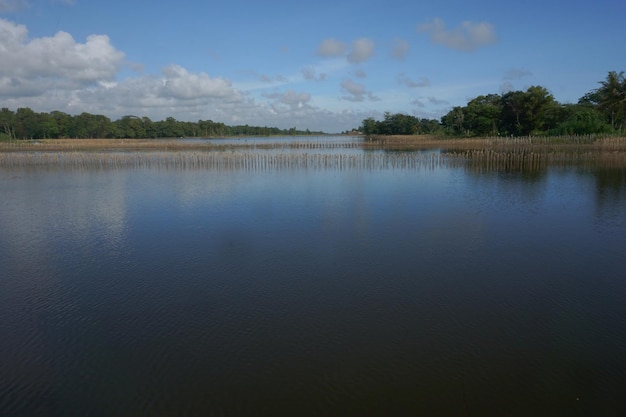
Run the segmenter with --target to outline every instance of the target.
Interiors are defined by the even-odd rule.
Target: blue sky
[[[165,1],[71,0],[0,0],[0,107],[29,107],[37,111],[61,110],[74,115],[84,111],[116,119],[124,115],[147,116],[156,121],[171,116],[183,121],[212,120],[232,125],[243,124],[340,132],[358,127],[366,116],[381,119],[385,111],[438,119],[453,107],[482,94],[497,93],[543,85],[562,103],[574,102],[604,79],[609,71],[626,71],[625,1],[621,0],[574,1],[520,0],[514,2],[441,0],[426,2],[391,0],[362,0],[301,2],[281,0],[258,1],[236,0],[217,2],[190,0]]]

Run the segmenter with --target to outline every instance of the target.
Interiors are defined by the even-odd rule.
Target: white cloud
[[[292,90],[288,90],[283,93],[272,93],[265,96],[274,100],[274,110],[279,110],[280,105],[286,105],[289,110],[294,110],[301,109],[306,106],[311,99],[311,94],[304,92],[299,93]]]
[[[203,98],[221,98],[231,96],[233,92],[230,82],[220,78],[210,78],[207,74],[202,72],[197,74],[191,73],[185,69],[177,65],[171,65],[162,70],[164,76],[163,89],[160,96],[167,97],[171,97],[184,100]]]
[[[159,120],[169,117],[191,121],[211,119],[228,124],[246,123],[250,125],[288,127],[336,132],[358,126],[367,114],[342,105],[336,94],[327,96],[292,90],[272,94],[260,95],[256,90],[233,85],[231,80],[176,65],[167,66],[158,73],[148,73],[142,63],[125,60],[124,53],[116,49],[106,35],[91,35],[83,42],[76,40],[68,32],[59,32],[51,36],[30,38],[27,27],[0,18],[0,97],[3,107],[14,109],[27,106],[36,111],[48,112],[58,110],[73,114],[88,113],[105,115],[114,120],[128,114]],[[347,69],[346,48],[339,43],[335,53],[341,51],[341,55],[306,68],[294,76],[264,76],[275,86],[280,83],[297,82],[310,79],[323,80],[326,76]],[[358,84],[348,81],[342,84],[344,100],[353,101],[379,100],[372,93]],[[123,68],[135,70],[123,78],[119,77]],[[264,90],[268,85],[257,81],[257,89]],[[332,48],[321,48],[326,53],[332,53]],[[254,73],[258,80],[262,75]]]
[[[405,39],[396,38],[393,42],[391,53],[392,57],[393,57],[399,60],[404,60],[409,50],[409,44]]]
[[[425,77],[420,78],[417,82],[411,79],[403,73],[400,73],[396,78],[399,83],[408,87],[412,88],[421,87],[425,87],[430,85],[430,81]]]
[[[45,91],[51,88],[73,88],[95,84],[100,81],[114,79],[123,62],[124,54],[113,47],[107,35],[90,35],[84,44],[76,42],[70,34],[61,31],[50,37],[43,37],[29,40],[27,27],[0,18],[0,96],[8,94],[14,95],[22,92],[26,95]]]
[[[462,22],[460,26],[454,29],[446,30],[445,24],[443,20],[439,18],[435,18],[432,22],[418,25],[417,32],[425,32],[429,34],[431,42],[457,50],[464,51],[472,51],[480,47],[494,43],[498,40],[493,27],[490,23],[482,22],[477,23],[469,21]]]
[[[380,99],[365,89],[364,85],[355,82],[349,79],[344,79],[340,85],[342,89],[347,95],[342,96],[341,98],[348,101],[359,102],[363,102],[366,98],[371,101],[379,101]]]
[[[333,38],[329,38],[322,41],[318,48],[316,52],[317,55],[323,57],[336,57],[344,55],[347,49],[347,45],[343,42],[337,40]]]
[[[352,49],[347,58],[349,62],[354,63],[360,63],[366,61],[374,55],[374,43],[372,40],[365,38],[359,38],[354,41],[352,45]]]

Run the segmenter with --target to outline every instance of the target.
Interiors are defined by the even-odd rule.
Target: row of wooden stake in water
[[[192,169],[249,170],[300,169],[411,169],[469,166],[508,170],[529,169],[540,169],[548,165],[599,164],[626,168],[626,154],[622,152],[603,153],[595,152],[550,152],[546,153],[522,152],[501,152],[489,150],[454,152],[388,152],[337,153],[293,152],[282,153],[258,151],[247,152],[241,151],[212,151],[208,152],[192,151],[175,152],[171,151],[112,152],[90,151],[62,152],[14,152],[0,153],[0,167],[50,167],[72,169],[160,168]]]

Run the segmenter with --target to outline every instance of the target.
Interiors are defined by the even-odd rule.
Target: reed
[[[374,136],[364,142],[364,147],[378,149],[422,149],[480,150],[497,149],[501,150],[530,149],[540,150],[555,149],[564,149],[574,147],[588,147],[592,149],[615,150],[626,151],[626,137],[590,135],[550,136],[501,137],[465,138],[445,138],[429,135],[418,135],[406,136],[398,135],[396,136]]]
[[[20,152],[0,153],[0,167],[10,168],[25,167],[50,167],[73,170],[92,169],[109,169],[130,168],[135,169],[148,168],[185,170],[190,169],[237,170],[260,171],[291,169],[336,169],[340,170],[347,169],[381,170],[386,169],[407,169],[414,170],[426,168],[435,168],[444,164],[449,165],[444,156],[439,154],[393,153],[363,153],[357,154],[304,152],[300,153],[254,152],[209,152],[187,151],[116,152],[75,151],[71,152]],[[460,160],[453,160],[453,163],[460,164]]]
[[[562,137],[556,141],[552,138],[505,138],[441,139],[434,137],[408,136],[359,141],[286,141],[264,142],[246,141],[220,144],[219,142],[167,140],[119,140],[115,139],[20,141],[0,144],[0,167],[54,167],[69,169],[161,168],[166,169],[242,169],[252,171],[286,169],[421,169],[441,166],[454,167],[465,166],[473,169],[517,171],[540,170],[550,166],[571,166],[578,165],[626,168],[626,137]]]
[[[626,151],[626,137],[584,135],[580,136],[534,137],[536,136],[520,137],[446,138],[430,135],[399,136],[377,136],[361,141],[350,139],[339,139],[335,141],[317,141],[277,139],[273,142],[260,142],[244,140],[222,144],[217,141],[183,141],[176,139],[66,139],[0,142],[0,152],[27,150],[40,151],[131,150],[204,150],[247,149],[386,149],[391,150],[404,149],[409,150],[442,149],[467,150],[474,149],[515,149],[524,148],[547,149],[585,146],[594,149],[609,149]]]

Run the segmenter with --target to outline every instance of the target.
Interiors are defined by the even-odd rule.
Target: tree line
[[[502,94],[481,95],[471,100],[464,106],[455,106],[440,121],[421,119],[409,115],[385,113],[383,121],[377,121],[372,118],[364,119],[360,129],[365,135],[376,135],[397,134],[406,135],[430,133],[458,136],[499,136],[554,135],[575,135],[605,133],[623,134],[626,128],[626,78],[623,72],[610,71],[604,81],[599,82],[600,86],[581,97],[576,104],[560,104],[547,89],[541,86],[531,86],[525,91],[512,91]]]
[[[78,115],[72,115],[59,111],[46,112],[40,113],[27,108],[18,108],[15,112],[7,108],[1,108],[0,113],[0,139],[47,139],[70,138],[157,138],[190,137],[258,136],[323,134],[323,132],[313,132],[309,130],[299,130],[294,127],[289,129],[280,129],[276,127],[265,127],[242,125],[228,126],[223,123],[210,120],[200,120],[196,122],[189,122],[179,121],[171,117],[161,121],[153,121],[147,117],[140,117],[128,115],[114,121],[103,115],[96,115],[83,112]]]

